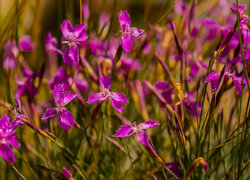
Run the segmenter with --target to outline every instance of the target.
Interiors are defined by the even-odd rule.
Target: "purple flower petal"
[[[78,48],[76,44],[72,44],[72,45],[67,47],[65,52],[63,56],[63,59],[64,63],[70,66],[72,66],[79,62],[79,55]]]
[[[145,122],[138,125],[139,128],[142,129],[146,129],[155,127],[160,125],[160,123],[156,121],[152,120],[149,120]]]
[[[156,82],[154,86],[158,89],[161,90],[165,90],[169,88],[170,87],[169,83],[168,83],[165,81],[159,81],[157,82]]]
[[[63,167],[63,170],[62,168],[64,176],[68,179],[72,177],[72,173],[71,175],[70,171]]]
[[[88,20],[90,14],[88,4],[86,3],[82,5],[82,10],[83,18],[86,20]]]
[[[131,51],[132,43],[133,39],[132,41],[132,36],[130,34],[126,33],[125,32],[122,36],[121,41],[121,45],[125,52],[127,52],[127,53]]]
[[[137,37],[144,33],[144,30],[142,29],[138,29],[135,27],[131,27],[130,30],[131,30],[131,34],[133,37]]]
[[[68,20],[64,20],[62,23],[61,28],[62,33],[65,39],[68,39],[70,37],[74,37],[74,33],[73,32],[74,30],[71,24]]]
[[[51,85],[49,85],[51,89],[54,89],[55,85],[60,84],[64,84],[64,90],[68,91],[69,89],[70,91],[70,85],[68,81],[69,76],[64,68],[65,67],[59,67],[55,75],[54,76],[54,80],[49,84]]]
[[[239,77],[235,77],[237,76],[233,77],[233,81],[236,91],[237,89],[238,94],[241,94],[242,78],[241,76]],[[245,78],[244,77],[243,84],[246,85],[247,83],[247,82]]]
[[[12,70],[16,68],[16,58],[15,60],[14,56],[10,55],[6,55],[4,58],[3,63],[3,67],[7,70]]]
[[[181,168],[181,166],[179,162],[173,162],[171,163],[167,163],[165,164],[167,168],[171,170],[178,178],[181,178],[183,175]],[[172,177],[172,175],[169,176]]]
[[[6,140],[8,143],[16,148],[20,148],[19,147],[18,139],[14,136],[11,136],[6,139]]]
[[[127,137],[135,133],[133,131],[133,126],[126,124],[125,125],[121,125],[119,129],[116,134],[113,135],[113,137]]]
[[[66,130],[69,130],[75,123],[73,116],[73,114],[69,111],[65,109],[63,109],[63,110],[59,112],[59,119],[58,123],[60,127]]]
[[[102,92],[98,92],[100,93],[92,93],[88,99],[87,103],[91,103],[89,104],[100,102],[105,100],[107,96]]]
[[[129,103],[129,102],[125,95],[121,93],[112,92],[111,95],[112,99],[113,99],[118,102],[125,103]]]
[[[103,88],[105,88],[109,90],[110,92],[111,88],[111,78],[107,76],[101,76],[99,82],[100,80],[100,86]]]
[[[74,77],[74,82],[79,90],[79,91],[84,92],[85,92],[89,89],[89,85],[87,80],[84,78],[76,77],[75,79]]]
[[[148,147],[150,146],[148,136],[145,131],[141,130],[136,133],[137,134],[137,138],[139,142]]]
[[[124,108],[123,107],[120,101],[116,101],[116,100],[111,97],[113,96],[109,96],[109,99],[114,108],[119,112],[122,113]]]
[[[219,79],[220,75],[220,73],[215,73],[213,72],[209,74],[206,79],[205,82],[209,82],[213,81],[217,79]]]
[[[1,144],[0,147],[0,154],[6,161],[10,163],[14,163],[15,161],[15,159],[13,151],[11,147],[7,144]]]
[[[7,128],[8,124],[10,123],[10,119],[11,119],[10,115],[5,115],[1,117],[0,120],[0,129],[4,129]]]
[[[79,41],[85,41],[88,37],[86,33],[86,24],[81,24],[76,26],[75,25],[74,32],[75,38]]]
[[[32,51],[35,47],[34,42],[33,44],[31,36],[27,35],[24,36],[19,39],[19,47],[21,51]]]
[[[63,84],[57,84],[59,85],[55,85],[53,92],[53,94],[55,101],[58,106],[62,106],[62,105],[64,101],[64,91]]]
[[[130,27],[131,24],[130,17],[127,11],[123,12],[122,9],[119,14],[119,20],[120,26],[121,26],[123,30],[128,27]]]
[[[63,106],[67,104],[77,97],[77,94],[71,93],[69,92],[64,94]]]
[[[57,112],[56,108],[50,108],[46,109],[46,111],[41,119],[44,120],[48,119],[56,115],[57,113]]]

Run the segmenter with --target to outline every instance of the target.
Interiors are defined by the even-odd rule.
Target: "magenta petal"
[[[59,119],[58,123],[60,127],[66,130],[69,130],[75,123],[73,116],[73,114],[69,111],[65,109],[64,109],[60,112],[59,113]]]
[[[142,29],[138,29],[135,27],[131,27],[130,30],[131,30],[131,34],[133,37],[137,37],[144,33],[144,30]]]
[[[79,41],[85,41],[88,37],[86,33],[86,24],[81,24],[76,26],[75,25],[74,32],[75,38]]]
[[[139,142],[148,147],[150,146],[148,136],[145,131],[141,130],[140,131],[135,134],[137,134],[137,138]]]
[[[78,48],[76,44],[74,44],[72,45],[67,47],[65,52],[63,56],[63,59],[64,63],[70,66],[72,66],[77,63],[79,62],[79,55]]]
[[[74,82],[79,90],[79,91],[84,92],[86,92],[88,90],[89,86],[88,81],[84,78],[76,77],[75,79],[74,77]]]
[[[1,117],[0,120],[0,129],[5,129],[8,125],[10,121],[11,118],[10,115],[5,115]]]
[[[41,119],[44,120],[48,119],[56,115],[57,113],[57,112],[56,108],[50,108],[46,109],[46,111]]]
[[[238,94],[241,94],[242,78],[243,77],[233,77],[233,81],[236,91],[237,89]],[[244,79],[243,82],[244,85],[248,84],[247,83],[246,79]]]
[[[113,135],[113,137],[126,137],[131,135],[134,134],[133,130],[133,126],[126,124],[125,125],[121,125],[119,129],[116,134]]]
[[[12,70],[16,68],[16,61],[14,57],[15,56],[9,55],[7,55],[4,57],[3,66],[6,70]]]
[[[156,121],[153,120],[149,120],[145,122],[138,125],[141,129],[146,129],[155,127],[160,125],[160,123]]]
[[[111,95],[112,99],[113,99],[118,102],[125,103],[129,103],[129,102],[125,95],[121,93],[112,92],[111,94],[113,95]]]
[[[64,96],[63,106],[67,104],[77,97],[77,94],[72,93],[68,92],[69,93],[65,93]]]
[[[119,19],[120,25],[122,28],[129,27],[130,27],[131,24],[130,17],[127,11],[123,12],[122,9],[119,14]]]
[[[21,51],[32,51],[35,47],[34,42],[33,44],[31,36],[27,35],[26,35],[22,37],[21,37],[19,41],[19,47]]]
[[[87,103],[91,103],[89,104],[100,102],[105,100],[106,99],[106,95],[102,92],[98,92],[100,93],[92,93],[89,97]]]
[[[217,79],[219,79],[220,75],[220,73],[215,73],[213,72],[209,74],[206,79],[205,82],[209,82],[213,81]]]
[[[68,179],[72,177],[72,175],[69,170],[63,167],[63,170],[62,168],[64,176]]]
[[[14,136],[10,136],[10,137],[5,140],[8,142],[8,143],[16,148],[20,148],[19,147],[18,139]]]
[[[0,147],[0,154],[6,161],[10,163],[14,163],[15,161],[15,159],[13,151],[11,147],[7,144],[1,144]]]
[[[126,33],[125,32],[122,36],[121,41],[121,45],[125,52],[127,52],[127,53],[131,51],[132,43],[132,38],[130,34]]]
[[[107,88],[105,89],[111,90],[111,78],[107,76],[101,76],[99,80],[100,82],[100,86],[103,88]]]
[[[73,30],[74,32],[74,30],[71,24],[68,20],[64,20],[62,23],[61,28],[62,33],[65,39],[68,39],[68,37],[73,37],[74,35]]]
[[[123,107],[120,101],[116,101],[116,100],[111,97],[113,96],[109,96],[109,99],[114,108],[121,113],[122,113],[124,108]]]
[[[59,85],[55,85],[53,92],[53,94],[55,101],[57,105],[62,105],[64,100],[64,91],[63,84],[57,84]]]

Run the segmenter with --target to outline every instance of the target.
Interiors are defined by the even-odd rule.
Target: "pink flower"
[[[0,118],[0,154],[6,161],[10,163],[14,163],[15,162],[15,158],[14,153],[11,147],[11,146],[15,146],[13,147],[17,148],[19,147],[18,140],[14,135],[16,131],[16,128],[18,124],[14,121],[10,122],[10,117],[9,115],[5,115]]]
[[[237,94],[241,94],[242,77],[241,76],[237,76],[234,74],[227,71],[223,74],[224,78],[224,82],[228,80],[230,78],[232,79],[236,90],[239,93]],[[210,73],[207,77],[205,81],[207,82],[211,82],[212,84],[212,88],[214,92],[218,89],[220,83],[219,78],[220,80],[220,76],[221,74],[220,73],[216,73],[212,72],[213,73]],[[243,83],[243,85],[246,85],[247,83],[246,78],[244,78]]]
[[[61,50],[57,48],[57,39],[55,37],[54,38],[50,32],[46,35],[44,42],[45,47],[46,51],[46,52],[50,52],[51,51],[57,53],[61,55],[63,55],[62,51]]]
[[[120,25],[122,29],[122,33],[121,44],[122,47],[127,53],[131,51],[132,44],[133,42],[133,38],[136,37],[137,37],[144,33],[144,30],[140,29],[138,29],[135,27],[130,27],[131,25],[130,17],[127,11],[123,12],[124,11],[120,11],[119,15],[119,19]]]
[[[88,99],[88,103],[95,103],[103,101],[107,98],[109,98],[110,101],[115,109],[121,113],[122,113],[123,109],[122,103],[127,103],[129,102],[127,98],[126,98],[124,94],[115,92],[111,92],[111,81],[110,77],[105,76],[101,76],[100,79],[100,87],[102,88],[102,92],[96,93],[92,93]]]
[[[19,40],[19,47],[21,51],[33,51],[31,50],[35,49],[35,45],[32,41],[32,39],[30,35],[24,35],[26,36],[22,36]]]
[[[74,27],[76,28],[73,28],[71,24],[68,20],[64,20],[61,26],[62,33],[65,40],[62,42],[68,45],[65,52],[64,51],[63,59],[66,64],[70,66],[71,66],[79,62],[79,54],[78,45],[79,45],[87,39],[88,37],[86,33],[86,24],[81,24]]]
[[[136,133],[138,141],[147,147],[150,147],[150,145],[149,141],[148,136],[144,130],[146,129],[155,127],[160,125],[161,124],[156,121],[152,120],[149,120],[145,122],[140,124],[137,126],[135,121],[132,125],[126,124],[121,126],[117,133],[114,135],[112,136],[117,137],[127,137],[132,135]]]
[[[58,114],[59,115],[59,119],[58,123],[60,127],[66,130],[70,129],[75,123],[73,116],[73,114],[64,107],[65,105],[69,103],[74,99],[75,99],[77,95],[69,92],[65,92],[63,86],[63,84],[59,84],[54,87],[53,95],[57,106],[58,107],[52,108],[48,108],[44,114],[42,118],[42,120],[45,120],[54,116]]]
[[[68,179],[69,179],[73,176],[72,175],[69,170],[64,167],[63,167],[62,171],[63,169],[63,175]]]

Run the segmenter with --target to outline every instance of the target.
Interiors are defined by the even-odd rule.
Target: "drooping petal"
[[[27,35],[26,35],[22,37],[21,37],[19,41],[19,47],[21,51],[32,51],[35,47],[34,42],[33,44],[31,36]]]
[[[137,134],[137,138],[139,142],[148,147],[150,146],[148,136],[146,132],[142,130],[139,131],[135,134]]]
[[[116,101],[116,100],[111,97],[113,96],[109,96],[109,99],[114,108],[121,113],[122,113],[124,108],[123,107],[121,102],[120,101]]]
[[[130,28],[131,34],[133,37],[137,37],[144,33],[144,30],[142,29],[137,29],[136,27],[132,27]]]
[[[211,82],[212,84],[212,89],[214,93],[218,88],[219,86],[219,83],[220,73],[213,73],[212,71],[212,73],[208,75],[205,81],[207,82]]]
[[[10,163],[14,163],[15,162],[15,158],[12,148],[7,144],[1,144],[0,147],[0,154],[6,161]]]
[[[63,110],[59,112],[59,119],[58,123],[60,127],[66,130],[69,130],[75,123],[73,116],[73,114],[69,111],[67,109],[63,109]]]
[[[65,52],[63,56],[63,60],[66,65],[71,66],[72,66],[79,62],[79,55],[78,48],[76,44],[72,44],[72,45],[67,47]]]
[[[126,124],[125,125],[121,125],[119,129],[116,134],[113,135],[113,137],[126,137],[131,135],[134,134],[133,130],[133,126]]]
[[[112,99],[113,99],[118,102],[125,103],[129,103],[129,102],[125,95],[121,93],[113,92],[111,93]]]
[[[48,119],[56,115],[57,113],[57,112],[56,108],[50,108],[46,109],[46,111],[41,119],[44,120]]]
[[[233,77],[233,81],[236,91],[237,89],[238,94],[241,94],[242,81],[242,77],[241,76],[239,77],[235,77],[237,76]],[[245,78],[244,77],[243,84],[246,85],[247,83],[247,82]]]
[[[107,88],[105,89],[111,90],[111,78],[107,76],[101,76],[99,82],[100,80],[100,86],[103,88]]]
[[[160,125],[160,123],[156,121],[152,120],[148,120],[148,121],[142,123],[137,126],[141,129],[146,129],[155,127]]]
[[[131,23],[130,17],[127,11],[123,12],[122,9],[119,14],[119,21],[120,25],[124,31],[124,28],[130,27]]]
[[[64,97],[63,106],[67,104],[77,97],[77,94],[72,93],[68,92],[64,94]]]
[[[133,39],[132,41],[132,36],[130,34],[126,33],[125,32],[122,36],[121,41],[121,45],[125,52],[129,53],[131,51],[132,43]]]
[[[75,26],[74,31],[75,38],[79,41],[85,41],[88,37],[86,33],[86,24],[82,23],[84,24],[82,24]]]
[[[73,30],[74,32],[74,30],[71,24],[68,20],[64,20],[62,23],[61,28],[62,33],[65,39],[68,39],[68,37],[73,37],[74,35]]]
[[[102,92],[98,92],[100,93],[92,93],[89,97],[87,103],[91,103],[89,104],[100,102],[105,100],[106,99],[106,95]]]

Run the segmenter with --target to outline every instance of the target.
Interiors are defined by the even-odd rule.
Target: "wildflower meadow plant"
[[[66,130],[70,129],[75,123],[75,121],[73,117],[73,114],[64,107],[66,105],[76,98],[77,95],[69,92],[65,92],[63,85],[64,84],[59,84],[54,86],[53,94],[56,104],[57,107],[55,108],[48,108],[44,114],[44,115],[41,120],[45,120],[50,118],[58,114],[58,123],[60,127]]]
[[[20,179],[24,180],[55,179],[59,180],[126,179],[181,179],[188,180],[205,179],[250,179],[249,153],[250,85],[249,81],[250,67],[250,2],[242,0],[194,1],[180,0],[156,1],[124,1],[118,0],[110,1],[90,0],[68,1],[24,1],[10,0],[1,2],[0,25],[0,155],[0,180]]]

